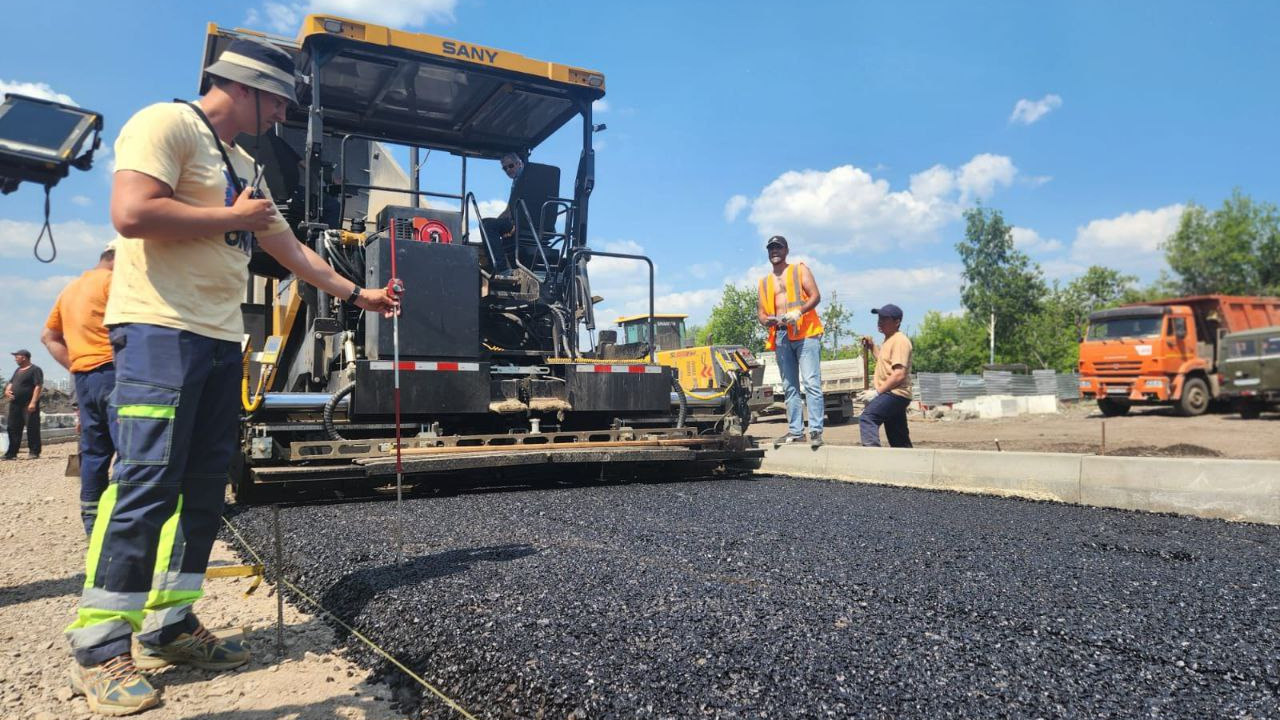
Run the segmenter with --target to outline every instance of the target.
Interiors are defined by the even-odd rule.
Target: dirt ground
[[[1280,414],[1264,414],[1256,420],[1242,420],[1238,414],[1208,414],[1194,418],[1179,417],[1167,408],[1134,408],[1128,416],[1103,418],[1093,403],[1070,403],[1061,405],[1061,413],[1054,415],[1030,415],[992,420],[935,420],[913,413],[908,417],[911,436],[915,447],[984,450],[1000,450],[1098,454],[1101,450],[1105,428],[1105,454],[1142,456],[1211,457],[1280,460]],[[857,421],[826,428],[823,439],[829,444],[860,444]],[[786,433],[785,418],[771,415],[749,426],[749,434],[770,440]]]
[[[0,688],[0,718],[7,720],[53,720],[94,718],[82,697],[72,698],[66,681],[71,653],[61,630],[73,619],[83,580],[84,537],[78,514],[78,479],[63,477],[67,454],[75,448],[71,442],[47,446],[41,460],[26,460],[25,448],[18,461],[0,463],[0,548]],[[214,718],[218,720],[385,720],[402,717],[390,707],[391,692],[386,686],[366,684],[367,673],[333,652],[336,643],[331,629],[317,619],[285,606],[285,658],[275,656],[276,600],[265,583],[248,599],[242,594],[251,581],[246,578],[216,578],[206,582],[206,597],[195,606],[202,620],[213,630],[244,627],[255,654],[249,665],[227,674],[188,668],[168,668],[153,675],[153,682],[163,690],[163,705],[137,717],[159,720]],[[213,552],[214,563],[233,564],[238,562],[221,541]]]

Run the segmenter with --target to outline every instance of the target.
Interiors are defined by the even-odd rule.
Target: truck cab
[[[1201,415],[1220,394],[1219,353],[1222,335],[1280,323],[1280,298],[1213,295],[1201,295],[1160,300],[1098,311],[1090,314],[1088,331],[1081,341],[1079,355],[1080,389],[1083,397],[1095,399],[1104,416],[1125,415],[1133,405],[1173,405],[1181,416]]]
[[[1137,305],[1099,311],[1091,315],[1088,329],[1080,347],[1081,392],[1084,396],[1096,398],[1101,411],[1108,416],[1125,414],[1134,404],[1165,404],[1175,401],[1181,414],[1194,415],[1203,413],[1216,393],[1216,382],[1211,379],[1213,341],[1218,323],[1211,317],[1198,317],[1186,305]]]
[[[1275,409],[1280,403],[1280,325],[1224,335],[1221,351],[1220,373],[1222,378],[1222,396],[1231,402],[1233,409],[1246,419],[1256,419],[1264,410]]]

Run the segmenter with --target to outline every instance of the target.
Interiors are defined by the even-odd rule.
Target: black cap
[[[894,304],[886,304],[880,308],[871,310],[871,314],[877,314],[883,317],[894,319],[903,319],[903,312],[901,308]]]
[[[788,248],[788,244],[786,238],[780,235],[775,235],[768,240],[765,247],[767,249],[776,245],[780,246],[784,248]]]
[[[24,356],[30,359],[31,355],[30,351],[25,349],[20,349],[11,353],[11,354],[15,356]]]

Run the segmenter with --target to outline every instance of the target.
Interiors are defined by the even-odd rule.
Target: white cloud
[[[76,205],[82,207],[86,207],[92,204],[92,199],[84,195],[76,195],[71,198],[71,202]]]
[[[598,99],[593,102],[592,105],[593,114],[604,113],[608,112],[610,109],[610,105],[606,99]]]
[[[57,251],[57,256],[54,265],[79,270],[85,270],[97,263],[97,258],[108,242],[116,237],[116,231],[109,225],[88,224],[82,221],[69,221],[52,224],[52,230]],[[30,263],[33,267],[38,264],[32,252],[43,223],[0,219],[0,259],[4,259],[6,269],[14,269],[18,263]],[[40,244],[41,256],[47,256],[51,250],[47,236]]]
[[[3,311],[0,315],[0,345],[5,353],[21,347],[33,352],[33,361],[45,371],[46,382],[69,375],[47,353],[39,339],[49,313],[61,290],[77,276],[66,274],[54,276],[42,278],[11,275],[0,277],[0,287],[5,288],[6,298]],[[13,263],[5,262],[6,269],[13,269]],[[28,255],[33,266],[36,261]]]
[[[955,170],[939,164],[911,176],[908,190],[893,191],[888,182],[850,164],[827,170],[788,171],[774,180],[751,202],[749,218],[762,237],[781,233],[810,252],[826,253],[884,249],[896,245],[933,241],[941,227],[959,218],[964,207],[972,201],[989,197],[997,188],[1010,185],[1019,171],[1008,157],[981,153]]]
[[[1053,176],[1047,175],[1021,175],[1018,180],[1022,184],[1032,187],[1039,187],[1045,185],[1053,180]]]
[[[11,81],[0,79],[0,98],[9,93],[19,94],[71,105],[78,105],[71,97],[65,94],[54,91],[48,84],[16,81]]]
[[[1011,230],[1015,247],[1020,250],[1031,253],[1042,252],[1054,252],[1062,249],[1063,245],[1059,240],[1042,237],[1036,230],[1015,226]]]
[[[733,222],[748,205],[750,200],[745,196],[739,194],[731,197],[725,204],[723,213],[726,222]]]
[[[1124,264],[1150,268],[1158,267],[1163,260],[1159,247],[1177,228],[1184,206],[1178,203],[1154,210],[1141,210],[1106,219],[1096,219],[1077,229],[1071,253],[1072,260],[1082,263],[1112,265],[1121,257]]]
[[[291,36],[297,33],[303,17],[308,14],[329,14],[350,18],[354,18],[399,29],[420,27],[432,22],[448,23],[453,21],[457,0],[397,0],[393,3],[382,0],[312,0],[308,3],[265,2],[260,10],[251,8],[246,15],[245,24],[254,29],[261,21],[266,23],[267,29],[280,34]]]
[[[1053,110],[1061,106],[1063,101],[1061,97],[1055,94],[1048,94],[1039,100],[1019,99],[1016,104],[1007,122],[1028,125],[1036,122]]]
[[[971,199],[986,199],[993,194],[997,186],[1009,186],[1018,172],[1009,157],[984,153],[976,156],[960,168],[956,178],[956,186],[960,190],[962,203],[966,203]]]

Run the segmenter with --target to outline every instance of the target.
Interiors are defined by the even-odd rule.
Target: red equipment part
[[[435,219],[417,217],[413,219],[413,235],[418,241],[451,244],[453,239],[450,229],[443,223]]]

